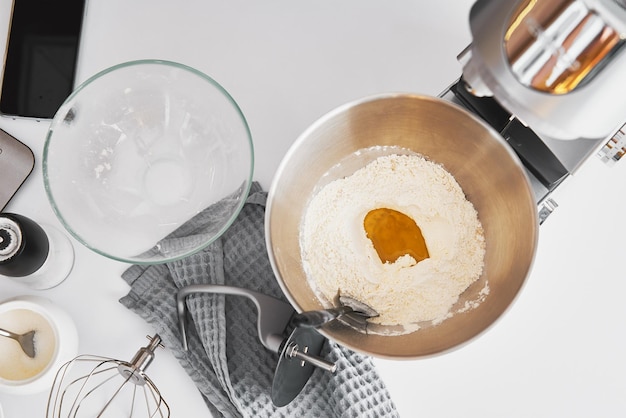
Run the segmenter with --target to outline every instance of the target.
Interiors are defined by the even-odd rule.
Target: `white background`
[[[343,103],[376,93],[398,91],[437,95],[461,74],[456,56],[471,40],[467,23],[471,0],[390,0],[219,1],[215,0],[89,0],[78,74],[79,82],[105,68],[131,59],[156,58],[178,61],[203,71],[221,83],[237,101],[250,124],[256,152],[255,178],[267,189],[282,157],[298,135],[320,116]],[[410,362],[376,361],[402,417],[626,417],[626,347],[623,258],[626,200],[622,195],[626,181],[626,161],[608,169],[593,156],[555,195],[559,208],[542,226],[535,266],[515,304],[487,333],[459,350],[437,357]],[[77,323],[80,339],[80,352],[129,359],[153,331],[140,319],[117,302],[129,290],[119,276],[126,266],[100,256],[75,243],[76,261],[71,277],[55,289],[35,292],[6,280],[0,282],[0,300],[27,293],[45,296],[66,309]],[[0,118],[0,127],[32,147],[37,159],[36,169],[6,209],[60,227],[44,195],[41,168],[41,153],[48,123]],[[166,350],[160,350],[149,372],[170,404],[173,418],[209,416],[203,402],[189,378]],[[43,417],[47,395],[28,396],[0,395],[6,418]]]

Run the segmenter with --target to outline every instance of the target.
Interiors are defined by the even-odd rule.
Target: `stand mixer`
[[[626,118],[626,88],[619,78],[626,63],[622,39],[626,33],[626,7],[623,0],[586,1],[580,0],[478,0],[469,17],[474,41],[459,57],[463,67],[462,77],[442,93],[441,97],[459,105],[482,118],[502,135],[523,161],[531,181],[542,221],[554,209],[555,204],[550,197],[551,192],[604,144],[611,150],[620,150],[623,133],[618,129]],[[295,350],[279,350],[281,344],[289,349],[289,340],[272,346],[285,361]],[[286,309],[286,316],[291,315],[292,309]]]
[[[607,159],[614,160],[621,156],[621,137],[615,134],[626,118],[626,89],[619,82],[619,69],[626,64],[622,46],[626,30],[626,8],[624,4],[611,1],[593,3],[574,0],[479,0],[472,9],[470,20],[474,41],[459,57],[463,67],[463,76],[441,94],[440,102],[451,101],[483,119],[501,135],[520,158],[531,182],[532,194],[528,189],[523,174],[532,222],[503,223],[491,228],[516,237],[517,242],[534,242],[534,237],[515,233],[510,225],[520,225],[518,232],[536,229],[535,202],[539,205],[539,222],[545,220],[557,205],[549,195],[614,133],[608,149],[618,151]],[[448,102],[429,114],[424,108],[402,107],[396,102],[388,107],[373,105],[374,100],[345,107],[323,119],[298,140],[279,169],[268,198],[266,225],[266,238],[274,271],[285,294],[293,305],[304,312],[311,308],[300,303],[312,299],[301,277],[297,236],[301,208],[312,186],[295,181],[295,172],[306,172],[313,183],[327,169],[325,165],[316,166],[309,162],[325,159],[335,151],[333,144],[357,142],[358,132],[367,132],[369,137],[401,137],[402,130],[394,131],[400,124],[400,113],[431,135],[437,119],[445,126],[454,125],[457,130],[448,135],[433,136],[431,152],[445,153],[460,144],[462,164],[468,164],[470,154],[482,151],[478,135],[468,127],[473,124],[483,127],[465,112],[453,109],[473,122],[464,124],[452,114]],[[290,402],[305,384],[312,372],[299,369],[306,364],[324,363],[316,357],[320,349],[313,350],[313,356],[299,356],[294,368],[284,367],[292,359],[282,330],[294,311],[282,302],[286,311],[270,322],[277,332],[268,332],[262,311],[276,313],[279,309],[268,307],[264,297],[239,289],[230,289],[207,286],[182,288],[178,295],[178,311],[183,341],[185,334],[185,297],[193,292],[233,293],[253,298],[259,312],[259,338],[265,347],[279,354],[280,360],[275,377],[287,376],[288,383],[278,387],[273,395],[280,405]],[[527,266],[521,263],[491,274],[491,281],[505,276],[505,285],[493,287],[492,300],[505,300],[517,291],[512,274],[522,272],[520,282],[524,280]],[[498,173],[490,168],[486,175],[472,182],[484,190],[491,179],[499,178],[507,191],[518,196],[522,195],[512,179],[506,177],[504,171]],[[431,354],[449,349],[443,341],[470,328],[464,324],[440,334],[432,328],[421,333],[433,332],[429,341],[435,341]],[[512,220],[514,211],[524,205],[518,203],[494,210],[486,218],[492,220],[498,215]],[[358,334],[352,345],[339,342],[349,348],[357,347],[371,355],[375,342],[365,349],[364,334]],[[493,160],[501,168],[506,165],[505,157],[511,154],[505,145],[506,151]],[[397,340],[387,346],[418,347],[417,340],[399,344]],[[446,138],[455,137],[461,128],[467,136],[456,142],[446,142]],[[511,288],[509,294],[496,294],[496,288]],[[519,262],[522,251],[512,251]],[[486,200],[499,200],[489,192]],[[286,387],[297,388],[289,393],[283,392]],[[395,357],[414,355],[402,352]],[[291,180],[276,183],[281,177]],[[333,332],[332,324],[325,331]],[[333,371],[331,364],[324,369]],[[415,136],[407,135],[415,143]]]
[[[457,57],[463,67],[463,76],[440,95],[478,115],[499,132],[518,155],[526,167],[539,207],[540,222],[544,220],[557,206],[549,194],[597,150],[605,162],[614,163],[624,154],[626,143],[622,127],[626,119],[626,84],[624,78],[626,67],[626,50],[623,45],[626,34],[626,0],[478,0],[470,11],[470,26],[473,42]]]

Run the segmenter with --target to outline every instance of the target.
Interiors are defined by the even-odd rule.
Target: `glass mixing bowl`
[[[98,253],[117,260],[141,264],[152,264],[180,259],[204,248],[220,236],[236,218],[249,191],[253,170],[253,147],[247,122],[233,98],[214,80],[199,71],[177,63],[154,60],[144,60],[124,63],[102,71],[79,86],[58,110],[49,128],[43,154],[43,174],[46,193],[57,216],[68,231],[83,244]]]

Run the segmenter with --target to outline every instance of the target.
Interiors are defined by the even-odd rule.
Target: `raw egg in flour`
[[[407,254],[419,262],[429,257],[429,253],[423,236],[421,230],[413,219],[401,212],[392,209],[384,208],[378,208],[368,212],[364,219],[364,226],[367,236],[371,241],[379,257],[383,263],[393,263],[399,258]]]

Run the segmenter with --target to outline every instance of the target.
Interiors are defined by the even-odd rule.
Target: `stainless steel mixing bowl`
[[[266,219],[266,238],[269,255],[276,277],[289,301],[299,312],[327,307],[314,293],[303,270],[299,240],[302,219],[309,201],[322,184],[350,174],[378,156],[378,152],[367,152],[354,156],[355,151],[375,146],[397,146],[411,150],[442,164],[454,176],[477,211],[485,233],[486,251],[483,275],[462,294],[453,311],[463,310],[466,302],[478,300],[486,280],[491,291],[477,307],[456,314],[437,325],[428,326],[409,334],[390,336],[362,333],[338,321],[321,330],[326,337],[356,351],[382,358],[416,358],[443,352],[462,345],[481,333],[497,320],[514,300],[530,271],[535,252],[538,233],[537,209],[532,190],[523,167],[517,157],[495,131],[469,113],[453,104],[432,97],[399,94],[372,97],[342,106],[319,119],[298,138],[282,161],[269,191]]]

